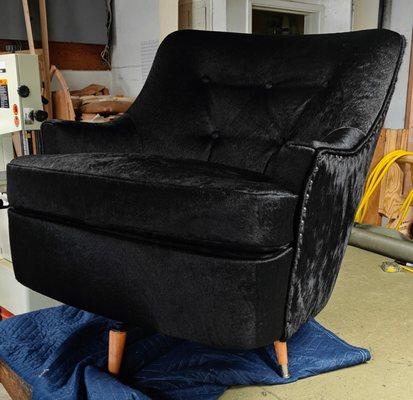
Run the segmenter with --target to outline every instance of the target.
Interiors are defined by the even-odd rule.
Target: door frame
[[[323,32],[324,6],[319,4],[285,0],[247,0],[247,11],[246,15],[247,19],[246,23],[247,29],[247,33],[252,33],[252,10],[255,9],[287,13],[299,14],[304,15],[304,34],[315,34]]]
[[[205,14],[206,22],[205,20],[206,26],[206,30],[213,30],[213,0],[178,0],[178,28],[179,26],[179,7],[182,5],[192,5],[192,9],[205,7],[206,9],[206,16]]]

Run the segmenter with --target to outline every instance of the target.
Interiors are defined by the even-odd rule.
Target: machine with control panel
[[[22,150],[21,154],[31,154],[31,150],[28,145],[26,132],[31,132],[38,131],[42,122],[47,119],[48,115],[43,109],[41,90],[41,80],[40,76],[38,56],[30,54],[0,54],[0,186],[5,184],[5,177],[6,165],[14,156],[12,141],[12,134],[19,131],[21,135]]]
[[[47,114],[43,109],[41,93],[41,82],[40,78],[38,56],[27,54],[4,54],[0,56],[0,134],[7,134],[11,132],[33,130],[39,130],[41,122],[47,119]]]
[[[0,258],[10,259],[10,250],[8,241],[6,208],[7,204],[6,165],[17,155],[33,154],[33,142],[27,138],[34,136],[39,129],[42,122],[47,119],[48,115],[43,109],[41,90],[41,82],[38,55],[17,53],[15,54],[0,54],[0,234]]]

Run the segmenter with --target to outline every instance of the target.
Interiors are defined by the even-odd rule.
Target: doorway
[[[303,2],[283,0],[247,0],[247,33],[257,33],[269,35],[296,35],[321,33],[324,14],[324,5]]]
[[[260,34],[273,36],[276,35],[304,35],[304,15],[300,14],[286,13],[268,10],[252,9],[252,34]]]

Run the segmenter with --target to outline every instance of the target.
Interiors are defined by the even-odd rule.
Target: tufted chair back
[[[400,39],[388,31],[371,30],[358,33],[288,37],[273,37],[198,31],[181,31],[171,34],[161,45],[146,83],[137,101],[129,112],[138,127],[143,152],[174,158],[187,158],[214,162],[272,175],[278,163],[276,158],[287,141],[324,141],[333,130],[342,127],[354,127],[366,134],[379,114],[391,80],[394,60],[398,55],[391,41]]]

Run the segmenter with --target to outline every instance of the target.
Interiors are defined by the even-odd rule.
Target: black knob
[[[29,96],[30,94],[30,88],[25,85],[20,85],[17,90],[18,94],[22,97],[25,98]]]
[[[41,122],[46,121],[48,117],[48,113],[46,111],[42,110],[38,110],[34,112],[34,117],[36,121]]]
[[[41,96],[42,104],[45,105],[49,104],[49,100],[43,96]]]
[[[48,119],[48,113],[45,111],[41,110],[37,110],[35,111],[31,111],[29,115],[30,118],[39,122],[42,122]]]

